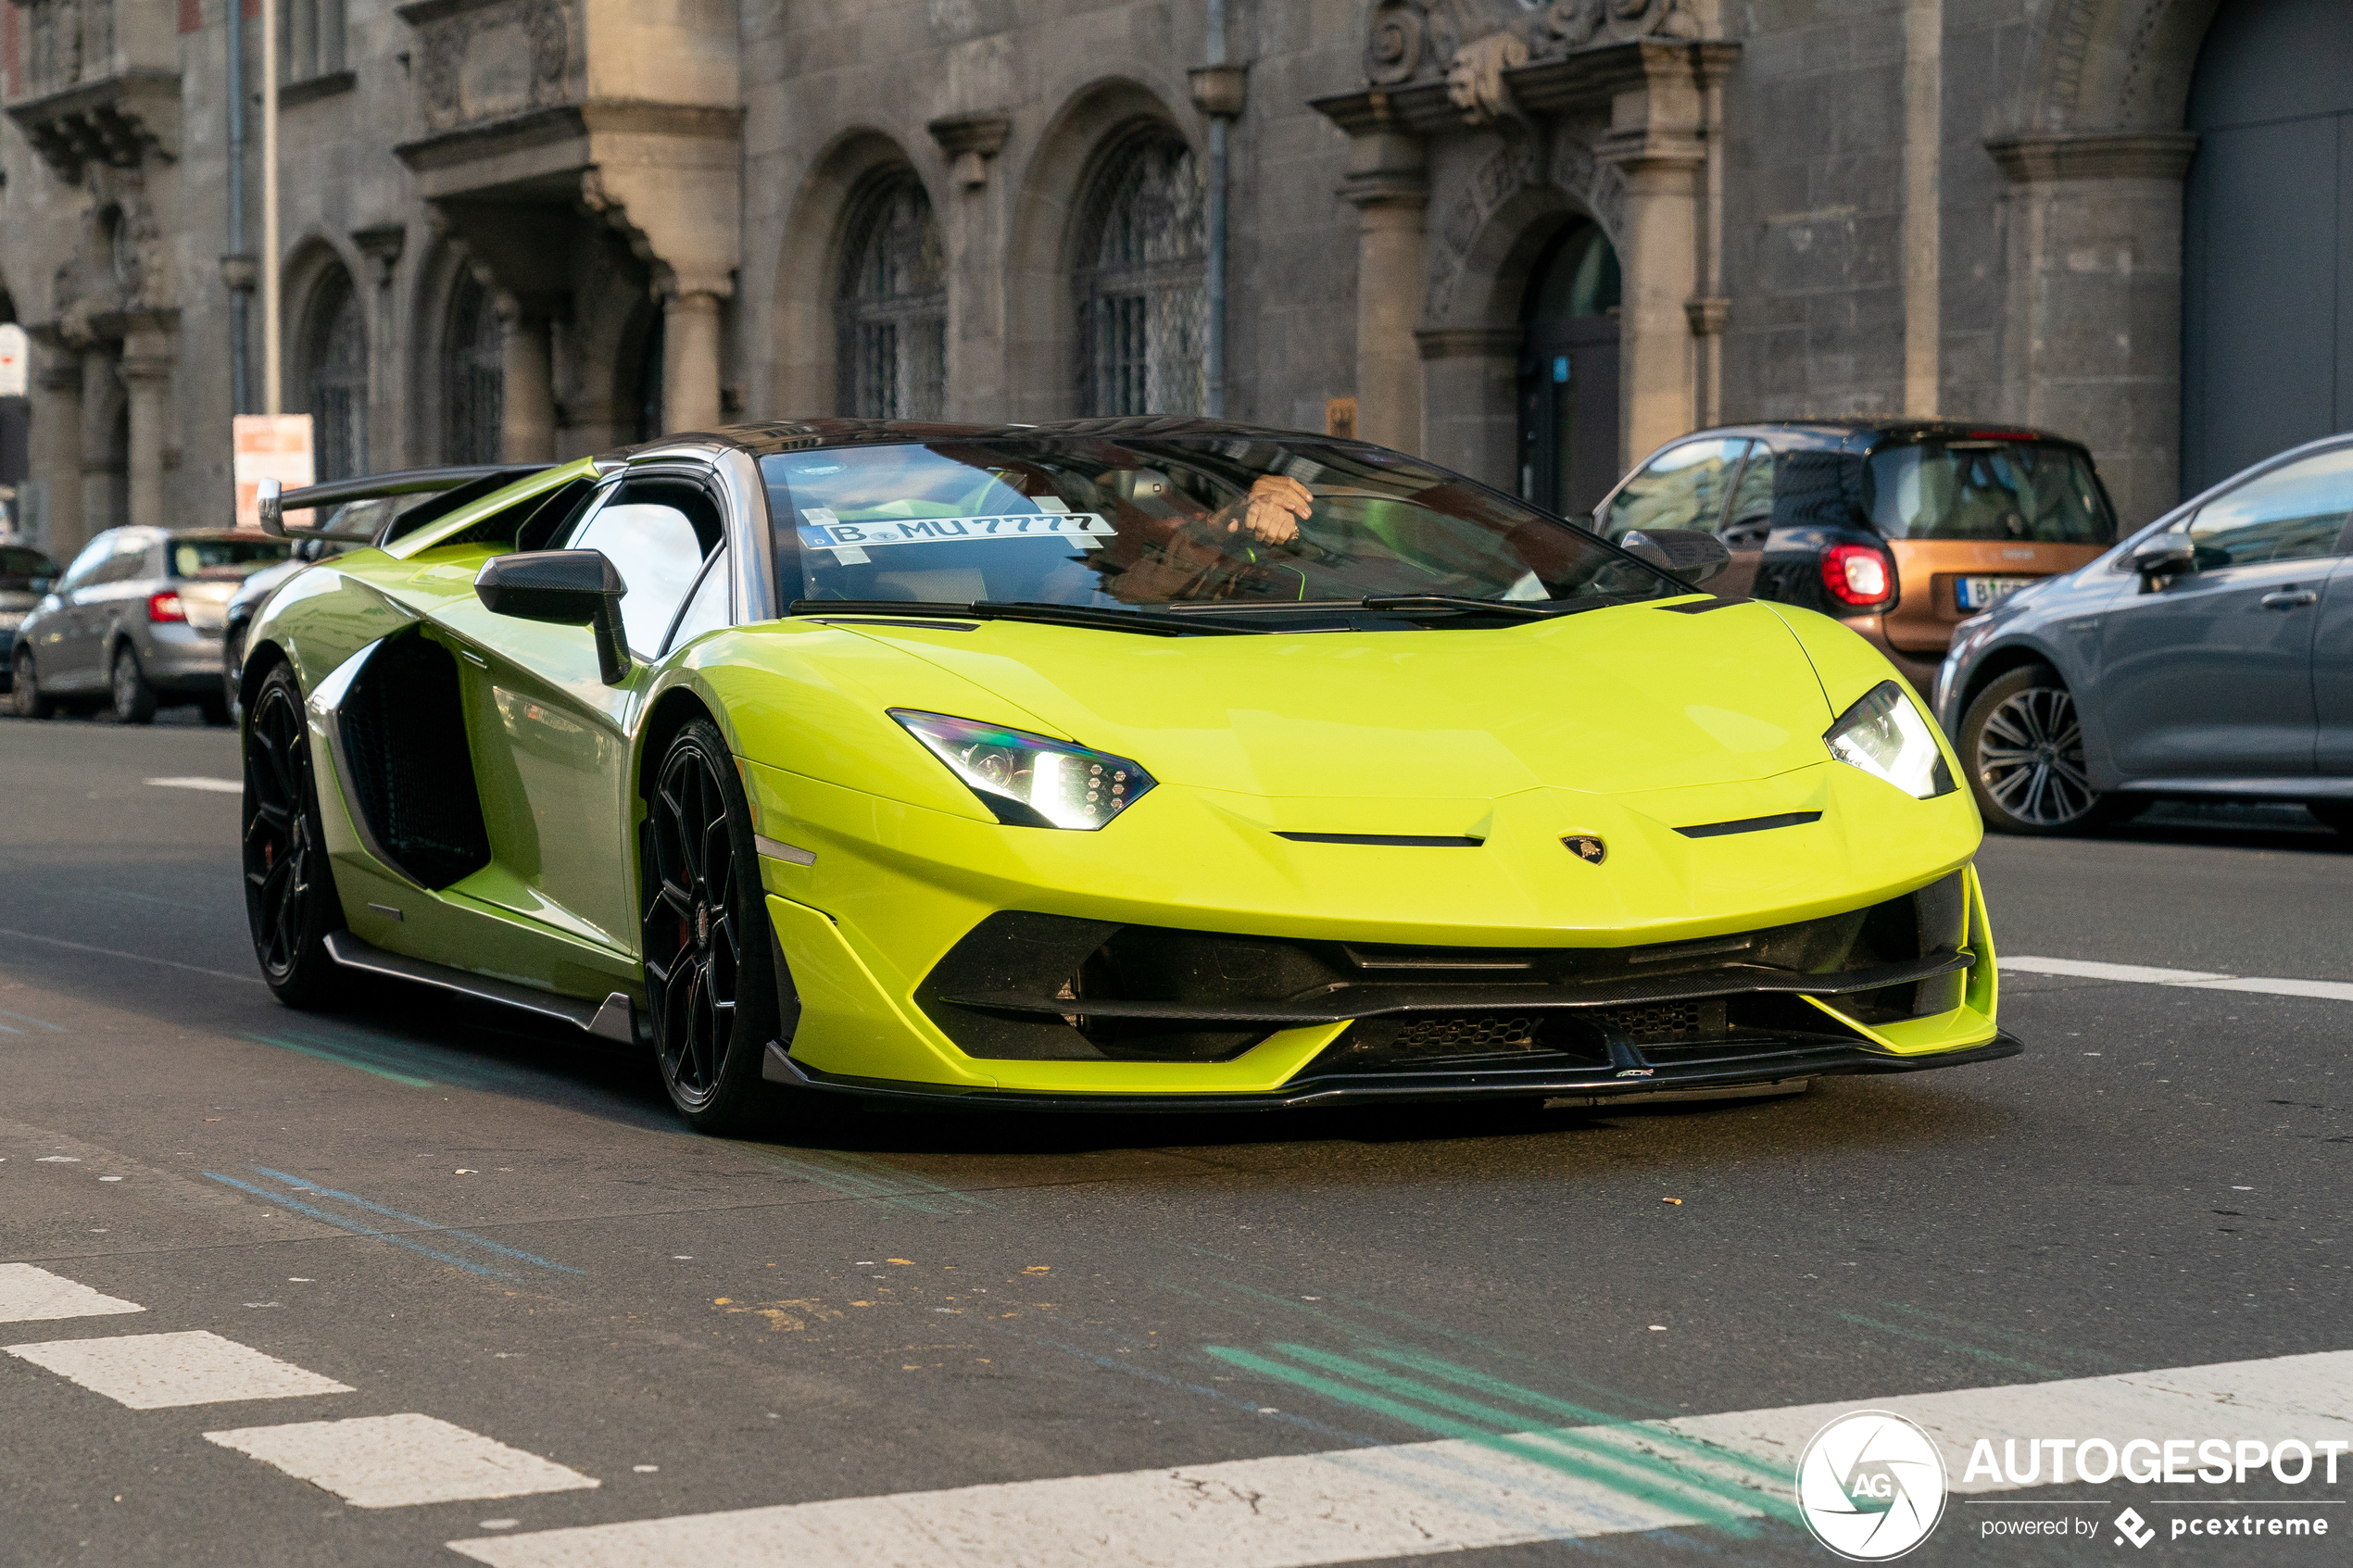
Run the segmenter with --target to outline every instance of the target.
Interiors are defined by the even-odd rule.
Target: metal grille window
[[[939,232],[925,192],[911,172],[887,176],[856,204],[848,226],[837,302],[839,395],[845,413],[871,419],[932,420],[941,418],[945,402],[946,267]]]
[[[1205,186],[1191,149],[1173,129],[1152,124],[1131,132],[1103,161],[1084,202],[1076,290],[1080,310],[1081,399],[1085,413],[1097,416],[1200,412],[1205,405],[1204,351],[1208,318],[1204,271],[1207,250]]]
[[[494,463],[501,460],[503,408],[503,328],[488,290],[469,274],[461,276],[452,302],[443,363],[444,446],[447,461],[455,464]]]
[[[357,476],[368,472],[368,349],[360,302],[346,275],[338,269],[321,285],[312,307],[306,340],[306,379],[309,411],[313,418],[316,474],[321,482]]]

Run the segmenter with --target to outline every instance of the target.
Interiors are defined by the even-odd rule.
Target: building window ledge
[[[338,95],[352,91],[356,85],[356,74],[352,69],[346,69],[326,73],[301,81],[283,83],[278,91],[282,108],[294,107]]]

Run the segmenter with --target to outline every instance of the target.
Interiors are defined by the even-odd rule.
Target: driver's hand
[[[1252,484],[1243,515],[1227,525],[1229,533],[1245,530],[1262,544],[1276,545],[1290,543],[1299,537],[1299,523],[1310,517],[1314,503],[1312,493],[1300,482],[1288,476],[1265,475]]]

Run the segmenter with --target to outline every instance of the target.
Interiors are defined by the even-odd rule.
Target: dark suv
[[[2042,431],[1927,420],[1843,418],[1718,427],[1677,439],[1654,453],[1606,496],[1593,513],[1593,526],[1614,540],[1635,529],[1699,529],[1717,533],[1732,556],[1732,567],[1708,584],[1714,592],[1797,604],[1840,619],[1877,645],[1924,693],[1932,683],[1957,625],[2031,581],[2075,570],[2115,541],[2115,514],[2088,452],[2080,443]]]

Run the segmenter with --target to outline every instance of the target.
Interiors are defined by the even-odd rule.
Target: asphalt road
[[[231,731],[0,721],[0,1264],[31,1264],[145,1311],[0,1323],[9,1346],[205,1331],[348,1389],[138,1409],[22,1353],[0,1357],[0,1563],[462,1563],[444,1542],[841,1499],[779,1562],[1025,1561],[907,1546],[912,1514],[846,1500],[1449,1440],[1497,1451],[1504,1433],[1905,1398],[2353,1350],[2345,1205],[2353,1188],[2353,999],[2006,974],[2005,1023],[2029,1045],[2023,1058],[1950,1073],[1824,1081],[1798,1098],[1594,1114],[1511,1108],[1206,1119],[849,1117],[817,1143],[699,1139],[673,1123],[649,1060],[397,988],[361,989],[332,1015],[283,1010],[256,980],[236,880],[237,797],[149,781],[238,776]],[[1980,860],[2004,952],[2258,976],[2353,981],[2353,845],[2281,810],[2153,815],[2090,840],[1988,843]],[[2070,1562],[2137,1558],[2105,1522],[2128,1501],[2154,1523],[2220,1499],[2335,1521],[2328,1541],[2169,1540],[2151,1546],[2175,1562],[2342,1562],[2352,1459],[2336,1484],[2043,1487],[1955,1499],[1913,1562]],[[204,1434],[398,1414],[428,1417],[599,1482],[501,1499],[357,1506]],[[1460,1563],[1831,1561],[1787,1519],[1731,1506],[1695,1523],[1459,1552]],[[1002,1541],[1079,1518],[1112,1506],[1071,1487],[1002,1492]],[[1988,1537],[1987,1519],[2096,1517],[2095,1537]],[[1171,1559],[1271,1562],[1244,1499],[1229,1550]],[[1143,1561],[1104,1547],[1028,1561]]]

